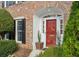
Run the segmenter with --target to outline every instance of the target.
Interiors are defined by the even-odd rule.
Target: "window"
[[[23,39],[22,35],[23,36],[22,33],[23,32],[18,32],[18,40],[21,41],[22,41],[22,37]]]
[[[63,20],[61,18],[60,23],[60,33],[63,34]]]
[[[18,40],[19,41],[23,41],[24,37],[24,21],[22,20],[18,20],[17,25],[17,32],[18,38],[17,36]]]
[[[2,9],[4,6],[4,1],[2,1]]]
[[[43,34],[44,32],[44,20],[43,22]]]
[[[24,1],[18,1],[18,3],[22,3],[26,1]]]
[[[7,7],[12,5],[16,4],[16,1],[6,1],[5,0],[6,4]]]
[[[18,21],[18,30],[22,31],[23,27],[23,21]]]

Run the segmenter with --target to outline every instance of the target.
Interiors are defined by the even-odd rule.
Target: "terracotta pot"
[[[39,42],[41,43],[37,42],[35,43],[36,45],[36,49],[43,49],[43,42]]]

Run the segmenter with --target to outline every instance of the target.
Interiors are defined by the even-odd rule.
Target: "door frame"
[[[46,45],[46,20],[51,20],[56,19],[56,29],[57,27],[57,22],[56,15],[54,18],[53,16],[51,17],[43,18],[44,23],[45,21],[44,28],[44,33],[43,33],[45,37],[44,42],[45,46],[44,44],[44,48],[48,48]],[[57,37],[56,40],[57,41]],[[55,43],[57,44],[57,42]],[[57,32],[57,29],[56,30]]]

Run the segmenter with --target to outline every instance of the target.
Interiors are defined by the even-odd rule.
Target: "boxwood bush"
[[[16,52],[17,46],[17,45],[15,41],[13,40],[0,40],[0,57],[5,57],[12,54],[15,50]]]

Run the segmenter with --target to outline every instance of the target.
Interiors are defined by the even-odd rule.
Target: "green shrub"
[[[14,31],[14,22],[13,18],[9,12],[4,8],[0,8],[0,39],[4,39],[5,37],[4,38],[5,34],[9,33],[13,33]]]
[[[1,40],[0,43],[0,57],[5,57],[11,54],[15,51],[16,51],[17,47],[17,45],[15,41],[13,40]]]
[[[63,48],[63,55],[66,56],[70,56],[68,57],[75,56],[79,56],[79,43],[78,43],[79,41],[78,37],[79,35],[77,33],[79,30],[79,1],[74,1],[71,8],[71,11],[68,22],[67,23],[65,28],[64,35]]]
[[[8,32],[6,31],[10,32],[8,31],[14,31],[14,21],[12,17],[9,12],[5,9],[3,8],[4,9],[0,9],[0,26],[1,24],[0,29],[0,33],[3,32]]]
[[[47,49],[46,49],[44,53],[40,53],[40,55],[38,56],[43,57],[59,57],[64,56],[62,54],[63,50],[62,47],[51,47]]]

